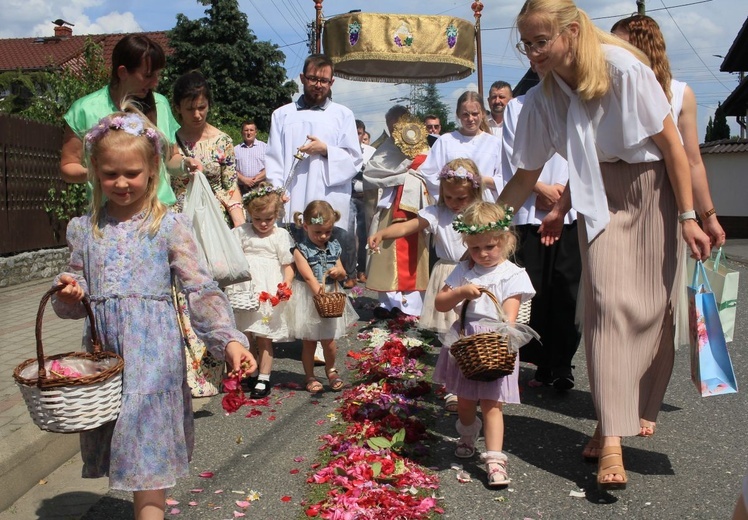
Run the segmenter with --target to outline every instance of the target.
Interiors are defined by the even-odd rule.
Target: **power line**
[[[663,4],[665,3],[661,0],[664,8],[668,15],[675,25],[676,27],[683,37],[688,45],[697,57],[704,67],[708,70],[712,77],[716,80],[728,91],[732,90],[723,83],[709,68],[692,45],[670,12],[668,7]]]
[[[305,36],[299,32],[294,26],[286,17],[281,11],[279,7],[276,2],[271,2],[271,3],[281,17],[285,21],[287,26],[295,32],[298,37],[302,38]]]
[[[249,0],[251,5],[252,5],[260,16],[285,46],[290,46],[283,38],[275,29],[273,25],[266,19],[261,10],[258,9],[253,0]],[[302,59],[295,50],[294,53],[297,57],[297,58]]]
[[[659,11],[684,7],[700,4],[712,2],[714,0],[701,0],[699,1],[667,7],[654,9],[649,9],[648,12],[655,12]],[[630,16],[630,12],[625,14],[613,15],[598,17],[591,18],[591,20],[599,20],[610,19],[614,18],[618,19]],[[515,26],[508,26],[506,27],[485,28],[481,27],[481,31],[509,30],[515,29]]]

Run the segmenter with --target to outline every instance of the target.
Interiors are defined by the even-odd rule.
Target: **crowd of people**
[[[397,104],[385,114],[388,136],[374,149],[364,123],[348,108],[331,100],[335,68],[327,55],[308,56],[299,77],[302,95],[272,112],[268,143],[257,140],[258,126],[251,117],[242,122],[240,144],[208,122],[213,94],[201,72],[189,71],[176,80],[170,100],[154,91],[166,59],[162,48],[142,34],[126,36],[113,49],[110,85],[75,102],[67,113],[60,172],[67,182],[89,182],[92,211],[69,225],[70,266],[54,282],[66,285],[54,298],[55,310],[63,317],[83,318],[79,301],[89,295],[106,348],[125,356],[123,404],[119,420],[80,435],[85,477],[109,476],[111,488],[133,491],[136,519],[164,518],[165,490],[186,475],[195,437],[190,398],[218,393],[226,362],[230,373],[243,378],[252,399],[272,393],[273,342],[300,340],[304,387],[312,395],[325,389],[314,370],[321,363],[329,390],[340,391],[347,385],[336,368],[336,342],[359,317],[348,300],[339,318],[321,318],[314,309],[316,296],[361,284],[378,294],[375,319],[415,315],[421,327],[433,331],[442,345],[433,380],[446,389],[445,409],[457,415],[457,458],[473,458],[479,432],[484,431],[486,450],[483,454],[489,487],[510,483],[504,446],[503,404],[519,402],[518,371],[490,383],[466,379],[447,348],[455,340],[462,306],[468,335],[494,329],[486,323],[515,323],[523,302],[532,301],[528,326],[540,335],[520,350],[521,359],[536,366],[532,386],[548,385],[563,393],[574,387],[573,361],[582,337],[597,425],[581,455],[598,463],[597,482],[601,489],[620,489],[628,484],[620,444],[624,435],[652,436],[672,369],[676,326],[683,323],[685,256],[704,259],[724,242],[699,154],[693,91],[671,75],[659,26],[641,14],[617,22],[609,34],[599,29],[569,0],[527,0],[516,20],[519,52],[526,55],[542,83],[516,99],[508,82],[493,82],[485,102],[476,92],[464,91],[454,108],[459,129],[442,135],[440,117],[430,114],[421,120]],[[269,296],[255,310],[234,309],[201,260],[184,208],[186,191],[197,171],[204,175],[251,268],[253,290]]]

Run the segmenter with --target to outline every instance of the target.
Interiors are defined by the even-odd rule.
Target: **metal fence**
[[[62,134],[61,128],[15,117],[0,113],[0,254],[10,254],[65,245],[65,226],[51,220],[43,207],[49,198],[49,188],[54,187],[59,191],[67,185],[61,180],[59,169]]]

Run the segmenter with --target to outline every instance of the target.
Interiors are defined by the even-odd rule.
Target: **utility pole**
[[[637,8],[637,13],[640,15],[646,15],[645,2],[645,0],[636,0]]]

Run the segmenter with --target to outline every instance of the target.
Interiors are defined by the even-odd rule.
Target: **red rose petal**
[[[214,473],[210,471],[204,471],[206,472],[201,472],[199,475],[199,477],[204,478],[212,478],[214,475]]]
[[[283,502],[289,502],[293,499],[291,498],[293,497],[285,495],[287,496],[280,497]]]
[[[295,469],[290,470],[290,474],[297,474],[299,473],[299,469],[293,468]]]

